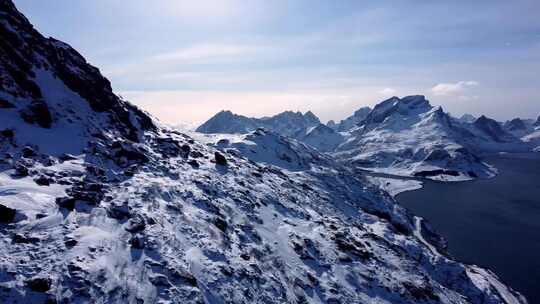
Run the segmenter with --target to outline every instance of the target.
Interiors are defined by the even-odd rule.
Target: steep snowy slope
[[[365,169],[401,175],[418,176],[444,180],[461,180],[479,177],[488,177],[494,174],[493,169],[483,163],[459,141],[467,135],[466,130],[457,127],[449,116],[440,108],[433,108],[423,96],[409,96],[401,99],[394,97],[377,105],[364,120],[363,125],[352,132],[352,136],[343,144],[338,147],[334,155],[344,161]]]
[[[525,299],[500,282],[494,274],[479,267],[461,264],[444,255],[444,242],[427,228],[420,218],[411,216],[387,194],[361,176],[349,174],[347,170],[309,147],[269,133],[253,134],[245,138],[256,152],[277,147],[276,157],[284,152],[306,162],[292,170],[285,162],[273,165],[252,161],[243,154],[251,152],[240,145],[221,143],[218,149],[161,126],[135,107],[113,95],[107,80],[68,45],[40,36],[9,0],[0,1],[0,137],[0,303],[420,303],[526,303]]]
[[[341,144],[344,140],[344,136],[325,125],[321,124],[316,127],[312,129],[304,136],[297,138],[299,140],[315,148],[321,152],[327,152],[332,151]]]
[[[363,107],[355,111],[353,115],[345,119],[340,121],[339,123],[333,125],[332,128],[333,129],[340,132],[345,131],[347,131],[353,128],[364,120],[370,112],[372,110],[368,107]]]

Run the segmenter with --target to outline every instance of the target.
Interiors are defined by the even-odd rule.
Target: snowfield
[[[66,44],[39,34],[9,0],[0,3],[0,168],[0,303],[432,303],[526,303],[525,299],[487,270],[455,261],[445,253],[443,240],[362,174],[353,174],[351,169],[306,145],[271,132],[258,130],[246,135],[200,140],[163,126],[139,109],[113,94],[110,83],[78,53]]]

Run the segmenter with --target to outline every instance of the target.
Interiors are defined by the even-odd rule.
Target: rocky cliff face
[[[109,81],[102,76],[98,69],[88,64],[82,56],[68,45],[52,38],[46,38],[36,31],[24,16],[18,12],[11,1],[1,1],[0,6],[0,34],[3,38],[0,42],[0,59],[2,64],[0,68],[0,86],[2,93],[2,103],[18,113],[26,122],[33,123],[43,128],[49,128],[54,125],[56,121],[64,119],[65,115],[57,112],[57,104],[66,103],[61,100],[52,100],[52,96],[48,95],[50,87],[48,82],[61,82],[67,89],[80,97],[89,107],[93,111],[104,114],[115,128],[123,136],[133,141],[139,141],[138,128],[154,129],[155,127],[149,118],[132,105],[121,100],[113,93]]]
[[[310,147],[270,133],[251,134],[236,145],[224,145],[216,149],[178,132],[158,126],[149,116],[114,95],[107,80],[66,44],[41,36],[8,0],[0,1],[0,154],[0,302],[5,303],[428,303],[526,303],[523,298],[502,283],[490,271],[453,261],[435,241],[427,242],[423,235],[435,240],[420,219],[412,216],[377,187]],[[252,153],[267,153],[268,159],[258,160],[245,156]],[[286,167],[293,162],[301,164],[291,169]],[[281,161],[271,164],[265,162],[276,158]]]

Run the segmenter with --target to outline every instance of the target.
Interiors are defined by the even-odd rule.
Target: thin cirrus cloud
[[[159,54],[150,57],[150,60],[160,62],[165,62],[169,63],[174,62],[184,62],[188,63],[199,62],[208,62],[213,60],[226,59],[231,59],[254,54],[259,51],[263,50],[263,47],[255,45],[239,44],[209,44],[200,44],[194,45],[171,52]]]

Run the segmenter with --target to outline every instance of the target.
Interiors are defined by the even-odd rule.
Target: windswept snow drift
[[[9,0],[0,1],[0,154],[0,209],[0,303],[419,303],[526,303],[521,296],[502,283],[490,271],[462,264],[430,249],[432,245],[419,236],[415,220],[386,193],[360,175],[353,175],[345,168],[309,147],[271,133],[262,132],[222,143],[217,149],[181,133],[161,126],[135,107],[112,94],[109,83],[77,53],[66,44],[42,37]]]

